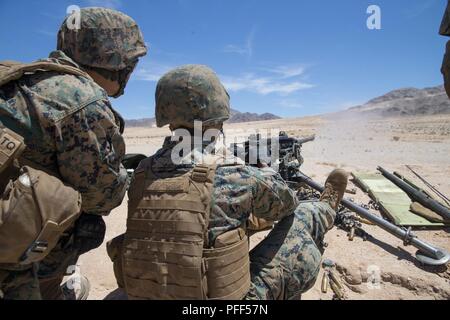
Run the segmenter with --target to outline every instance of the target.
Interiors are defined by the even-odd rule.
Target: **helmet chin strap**
[[[121,83],[120,82],[120,86],[116,94],[112,95],[108,95],[113,98],[118,98],[122,96],[124,94],[125,90],[126,84],[124,85]]]
[[[118,92],[114,95],[110,97],[117,98],[123,95],[128,82],[137,64],[137,63],[134,64],[122,70],[118,71],[116,71],[118,75],[118,79],[117,82],[118,82],[120,86]]]
[[[112,82],[118,83],[119,87],[116,93],[112,94],[108,94],[110,97],[117,98],[123,95],[128,82],[137,64],[138,60],[131,62],[125,69],[115,71],[113,70],[109,70],[100,68],[96,68],[87,66],[82,66],[82,68],[88,72],[93,71],[100,76],[105,79]]]

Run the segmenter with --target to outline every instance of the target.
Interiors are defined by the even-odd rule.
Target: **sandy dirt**
[[[391,171],[397,170],[409,177],[412,177],[404,165],[410,165],[446,195],[450,195],[450,116],[439,116],[381,119],[367,119],[361,118],[343,119],[315,117],[226,125],[227,143],[234,139],[241,141],[252,130],[280,129],[296,136],[307,136],[315,133],[317,137],[315,142],[304,145],[303,152],[305,163],[301,170],[322,184],[333,168],[343,168],[350,171],[364,171],[375,172],[378,164]],[[450,271],[446,268],[431,268],[420,265],[414,258],[415,248],[402,246],[402,241],[375,226],[364,225],[364,229],[373,236],[373,240],[364,241],[359,237],[350,242],[345,231],[334,229],[326,235],[327,248],[324,257],[334,260],[347,299],[450,299]],[[119,299],[124,297],[117,289],[112,264],[107,256],[105,244],[98,249],[83,256],[80,260],[81,271],[90,279],[91,285],[90,299]],[[128,153],[143,153],[149,156],[156,151],[169,133],[168,129],[132,128],[125,132]],[[106,239],[109,240],[125,231],[126,217],[126,198],[123,204],[115,210],[106,219],[108,229]],[[450,243],[449,228],[431,230],[416,230],[417,236],[450,252]],[[321,293],[320,287],[323,270],[314,288],[304,295],[303,299],[332,299],[331,289],[325,294]],[[368,197],[359,188],[356,195],[346,195],[357,202],[368,203]],[[253,246],[265,237],[266,233],[258,233],[251,238]],[[349,189],[354,187],[350,182]]]

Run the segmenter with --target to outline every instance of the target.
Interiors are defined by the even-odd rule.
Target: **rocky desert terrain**
[[[250,131],[276,129],[283,130],[298,137],[316,134],[316,141],[304,145],[303,152],[305,163],[301,170],[322,184],[333,168],[343,168],[349,171],[365,171],[374,172],[379,164],[392,172],[396,170],[412,177],[404,165],[409,165],[445,194],[450,196],[450,115],[427,115],[403,117],[377,118],[358,113],[350,117],[311,117],[295,119],[287,119],[226,125],[225,132],[229,139],[242,140]],[[450,271],[445,267],[433,268],[420,265],[414,258],[415,248],[403,246],[402,241],[390,235],[376,226],[364,225],[364,229],[373,236],[372,240],[364,241],[360,238],[355,237],[354,241],[349,241],[346,232],[335,228],[327,234],[326,241],[328,245],[324,257],[335,261],[347,299],[433,299],[446,300],[450,299]],[[122,299],[126,298],[117,288],[113,273],[113,267],[107,255],[105,245],[82,257],[80,261],[80,269],[91,281],[91,292],[90,299]],[[168,129],[144,128],[129,128],[125,134],[128,153],[143,153],[149,156],[156,151],[169,133]],[[126,219],[126,198],[122,206],[113,211],[106,219],[108,229],[106,239],[109,240],[125,231]],[[431,230],[416,230],[417,236],[450,252],[450,242],[449,227]],[[303,299],[332,299],[331,289],[327,294],[322,294],[320,290],[322,270],[315,287],[304,295]],[[369,203],[369,197],[358,188],[357,195],[346,195],[360,203]],[[256,244],[264,238],[267,233],[259,233],[251,237],[252,245]],[[349,189],[354,187],[351,183]]]

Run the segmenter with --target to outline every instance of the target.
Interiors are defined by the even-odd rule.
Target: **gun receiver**
[[[284,132],[280,132],[279,137],[276,138],[264,139],[259,135],[250,136],[249,140],[243,143],[239,143],[231,144],[230,148],[236,157],[238,157],[245,161],[246,165],[258,165],[263,162],[271,165],[273,161],[278,161],[278,171],[284,180],[288,180],[301,166],[305,162],[301,154],[301,149],[304,144],[315,140],[315,135],[303,138],[298,138],[290,137]],[[278,154],[272,154],[272,150],[278,150]],[[260,159],[262,155],[264,159]],[[242,147],[238,145],[244,145]]]

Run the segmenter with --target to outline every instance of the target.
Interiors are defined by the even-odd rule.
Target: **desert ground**
[[[413,177],[404,165],[410,165],[443,193],[450,197],[450,115],[377,119],[365,118],[361,116],[350,119],[336,116],[322,117],[313,117],[227,125],[225,129],[227,137],[241,139],[253,130],[280,129],[298,137],[316,134],[316,141],[303,146],[303,155],[306,160],[301,170],[323,184],[328,174],[335,168],[343,168],[349,171],[364,171],[375,172],[378,164],[391,171],[397,170],[409,177]],[[450,271],[445,267],[436,268],[422,266],[414,259],[415,247],[403,247],[402,241],[375,226],[364,225],[364,229],[373,236],[374,240],[366,241],[356,237],[353,241],[349,241],[346,232],[335,228],[326,235],[328,245],[323,258],[332,259],[337,265],[337,270],[344,286],[346,298],[351,300],[380,299],[433,299],[446,300],[450,299]],[[81,270],[91,281],[91,293],[89,299],[121,299],[126,298],[117,288],[113,272],[113,266],[106,253],[106,243],[98,249],[83,256],[79,261]],[[151,156],[162,143],[165,136],[169,135],[168,129],[145,128],[130,128],[125,133],[128,153],[143,153]],[[106,239],[109,240],[125,231],[127,207],[126,198],[122,205],[111,213],[106,219],[108,229]],[[416,234],[423,239],[450,252],[450,243],[449,228],[431,230],[416,230]],[[304,295],[302,299],[332,299],[331,289],[327,294],[322,294],[320,288],[323,270],[313,288]],[[370,198],[358,188],[357,195],[346,195],[360,203],[368,203]],[[375,275],[380,279],[375,286],[368,283],[369,272],[374,269],[380,271]],[[256,244],[268,233],[259,233],[251,237],[252,246]],[[349,189],[354,187],[350,182]]]

